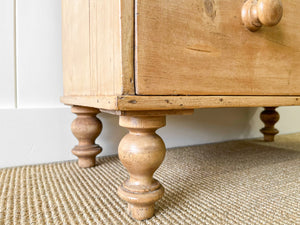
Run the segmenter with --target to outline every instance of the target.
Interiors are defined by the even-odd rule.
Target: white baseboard
[[[0,131],[1,143],[0,168],[23,165],[45,163],[76,159],[71,153],[71,149],[78,142],[73,136],[70,129],[70,124],[76,116],[71,113],[69,108],[46,108],[42,109],[0,109]],[[159,135],[163,137],[168,148],[179,146],[192,145],[238,139],[258,137],[262,135],[258,131],[263,125],[258,116],[263,109],[229,108],[227,109],[206,109],[196,110],[194,114],[190,116],[168,116],[167,121],[167,127],[163,128],[158,131]],[[117,116],[108,115],[103,113],[99,115],[103,123],[103,130],[97,141],[103,148],[102,156],[116,154],[119,141],[127,131],[123,128],[119,128]],[[297,132],[300,131],[300,107],[283,107],[278,109],[282,117],[276,126],[280,131],[281,134]]]

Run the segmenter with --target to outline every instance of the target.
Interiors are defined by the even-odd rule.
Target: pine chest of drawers
[[[300,105],[300,5],[298,1],[286,0],[282,3],[278,0],[108,0],[62,0],[63,57],[64,95],[60,100],[65,104],[72,106],[72,112],[78,115],[72,125],[72,131],[79,141],[78,145],[74,147],[73,152],[78,158],[79,167],[90,167],[95,165],[95,156],[101,152],[101,147],[94,143],[102,128],[101,121],[95,117],[100,112],[115,114],[120,117],[120,125],[127,128],[129,132],[121,141],[119,147],[119,157],[131,176],[118,190],[119,196],[127,202],[130,215],[139,220],[150,218],[154,212],[154,203],[163,196],[164,190],[158,181],[153,178],[153,174],[164,159],[165,147],[163,140],[154,132],[165,125],[165,116],[171,114],[191,114],[196,108],[231,107],[266,107],[261,116],[265,126],[262,130],[266,141],[273,141],[278,131],[273,127],[280,117],[274,109],[279,106]]]

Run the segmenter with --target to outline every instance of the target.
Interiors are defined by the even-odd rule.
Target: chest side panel
[[[133,0],[62,0],[62,20],[63,42],[63,63],[64,85],[64,96],[82,96],[134,94],[133,66],[133,15],[134,5]]]

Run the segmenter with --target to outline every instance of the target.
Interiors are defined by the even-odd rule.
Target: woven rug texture
[[[156,213],[154,217],[146,221],[138,222],[130,218],[126,212],[126,204],[120,200],[116,193],[117,188],[127,177],[127,173],[116,156],[97,158],[97,167],[86,169],[81,169],[77,166],[76,161],[2,169],[0,171],[0,225],[31,225],[35,224],[42,225],[62,224],[66,225],[81,224],[102,224],[106,225],[115,224],[163,224],[168,225],[185,224],[245,224],[249,225],[264,224],[300,225],[300,134],[278,136],[275,143],[265,143],[260,140],[247,140],[169,149],[164,162],[154,176],[162,183],[166,190],[164,197],[156,205]]]

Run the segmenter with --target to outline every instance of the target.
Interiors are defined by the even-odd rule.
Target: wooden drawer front
[[[281,22],[276,27],[264,27],[256,32],[251,32],[244,27],[241,18],[241,11],[244,0],[136,0],[136,84],[137,94],[144,95],[270,95],[300,95],[300,1],[290,0],[283,0],[284,13]]]

